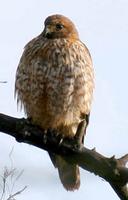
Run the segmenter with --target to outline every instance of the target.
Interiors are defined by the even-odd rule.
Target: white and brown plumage
[[[33,123],[40,126],[44,129],[54,129],[64,136],[70,137],[74,136],[79,123],[81,122],[83,114],[89,116],[93,90],[93,72],[91,56],[87,48],[79,39],[78,33],[73,23],[67,18],[61,15],[52,15],[45,20],[45,27],[43,32],[38,36],[32,40],[26,45],[17,70],[15,88],[17,95],[17,101],[23,105],[28,117],[31,118]],[[58,169],[61,181],[67,190],[74,190],[79,188],[80,182],[79,171],[78,166],[69,164],[61,157],[57,155],[53,156],[54,163]]]

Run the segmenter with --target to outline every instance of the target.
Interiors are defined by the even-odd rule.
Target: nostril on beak
[[[52,38],[52,33],[48,32],[45,34],[46,38]]]

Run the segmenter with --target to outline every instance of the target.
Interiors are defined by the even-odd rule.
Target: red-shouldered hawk
[[[64,136],[69,137],[73,137],[76,133],[77,128],[79,124],[83,119],[83,114],[87,116],[89,115],[92,98],[93,88],[93,70],[91,56],[86,46],[80,41],[78,33],[72,21],[66,17],[61,15],[51,15],[45,21],[45,26],[43,31],[40,35],[33,39],[26,45],[17,70],[16,77],[15,90],[17,94],[17,102],[21,102],[29,118],[31,118],[33,124],[38,125],[45,130],[49,129],[53,129],[55,130]],[[67,190],[74,190],[79,188],[80,184],[80,180],[79,169],[77,165],[67,163],[64,158],[58,155],[54,155],[50,154],[55,165],[58,169],[59,175],[62,183]]]

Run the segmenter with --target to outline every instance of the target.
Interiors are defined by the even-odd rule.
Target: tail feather
[[[80,183],[80,177],[79,168],[78,166],[74,164],[70,164],[65,161],[61,156],[56,155],[56,165],[58,169],[60,179],[62,183],[66,190],[75,191],[73,190],[79,189]]]

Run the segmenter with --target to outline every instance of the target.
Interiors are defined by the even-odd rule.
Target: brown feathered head
[[[69,38],[67,37],[74,39],[78,39],[78,33],[75,26],[71,20],[66,17],[62,15],[57,15],[59,14],[55,15],[54,15],[47,17],[44,23],[45,27],[43,32],[43,36],[49,39],[62,38]]]

